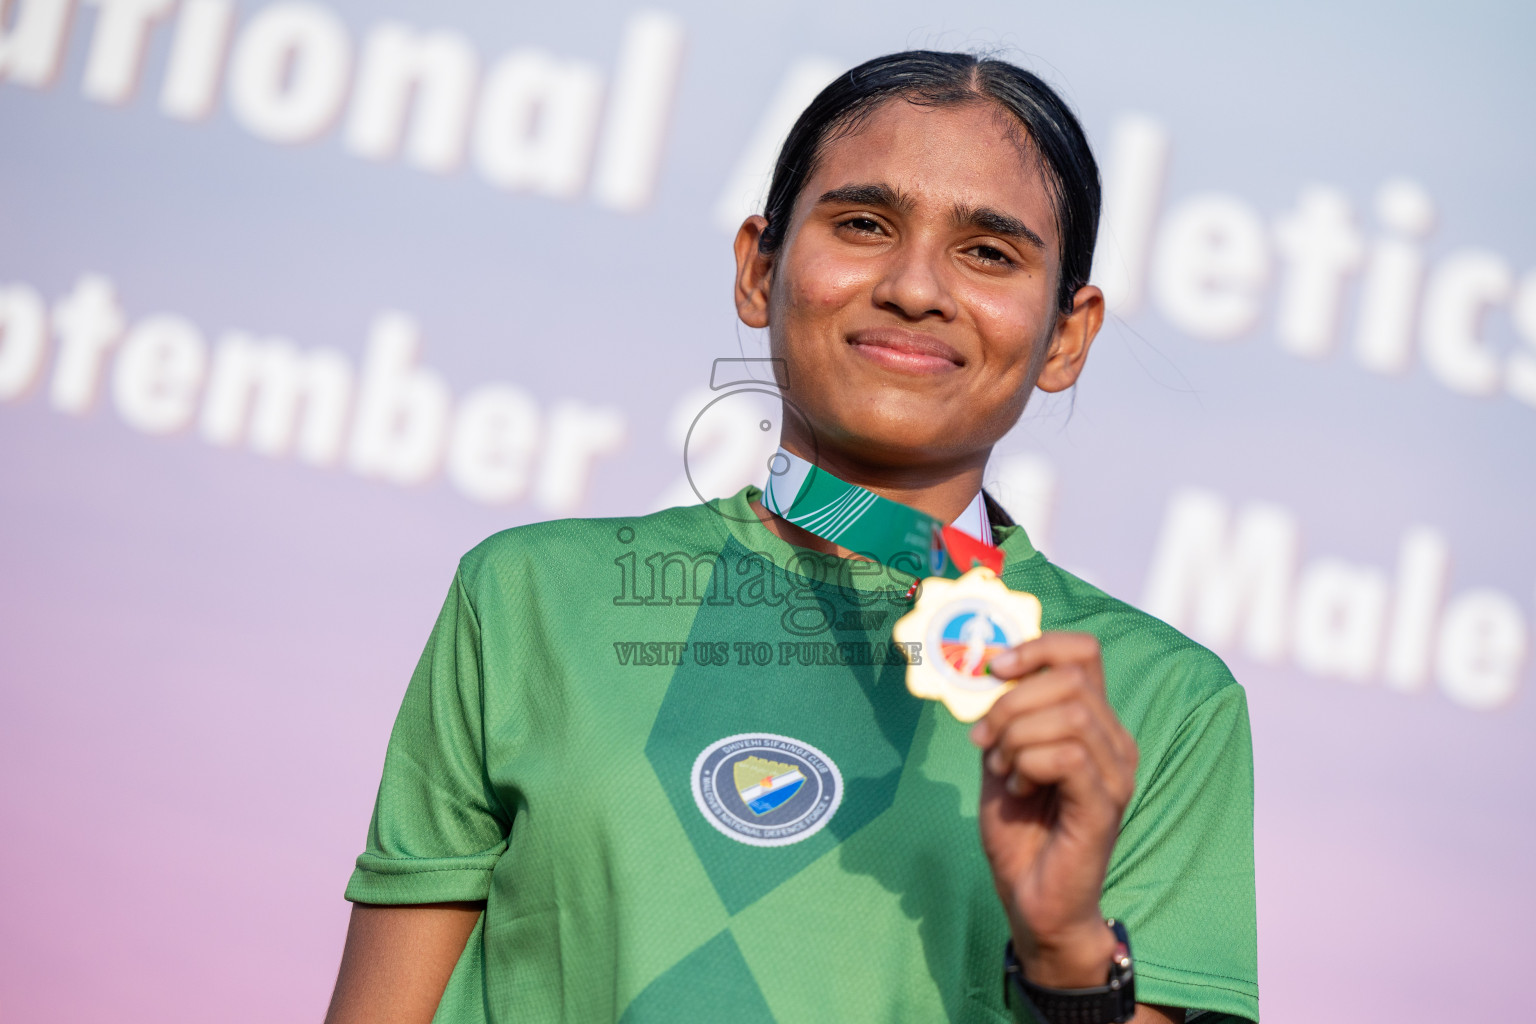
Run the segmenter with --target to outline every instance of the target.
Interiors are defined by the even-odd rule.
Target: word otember
[[[210,343],[198,327],[180,314],[160,312],[129,320],[108,277],[89,273],[50,307],[36,289],[23,283],[0,287],[0,401],[20,399],[46,378],[50,406],[68,416],[87,416],[105,391],[126,425],[149,436],[172,436],[192,429],[213,446],[244,446],[266,457],[292,456],[317,467],[343,464],[360,475],[400,485],[421,484],[441,472],[467,497],[489,503],[505,503],[531,496],[549,513],[569,513],[581,505],[595,459],[616,450],[625,437],[625,420],[618,409],[561,399],[546,410],[524,389],[495,381],[473,387],[457,400],[442,375],[417,361],[421,331],[407,314],[387,310],[373,319],[359,368],[344,351],[327,347],[301,348],[285,338],[231,330]]]

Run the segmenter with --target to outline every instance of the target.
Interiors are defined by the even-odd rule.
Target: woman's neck
[[[942,466],[902,466],[876,465],[825,446],[810,451],[795,438],[787,437],[782,442],[784,448],[845,482],[863,487],[881,496],[917,509],[945,523],[953,522],[976,497],[982,486],[987,453],[961,463]],[[843,557],[859,557],[849,550],[819,537],[781,518],[754,501],[751,506],[765,526],[781,539],[793,545]]]

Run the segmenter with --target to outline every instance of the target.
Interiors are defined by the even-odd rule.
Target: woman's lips
[[[964,359],[954,348],[927,334],[889,328],[856,331],[848,337],[848,343],[861,355],[882,366],[904,372],[928,374],[949,371],[964,365]]]

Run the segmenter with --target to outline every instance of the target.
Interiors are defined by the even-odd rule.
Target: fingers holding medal
[[[992,570],[978,565],[957,579],[925,579],[916,606],[893,626],[893,637],[908,654],[907,687],[914,696],[940,701],[961,722],[979,722],[972,737],[987,752],[987,771],[1004,778],[1015,795],[1080,774],[1071,767],[1080,761],[1101,783],[1110,804],[1124,807],[1134,784],[1136,744],[1108,704],[1098,643],[1090,633],[1057,633],[1041,636],[1041,604],[1033,594],[1010,590]],[[1029,677],[1028,687],[1017,685]]]
[[[1137,746],[1108,701],[1099,641],[1088,633],[1051,632],[1000,653],[991,664],[996,677],[1019,681],[1000,696],[971,730],[970,739],[983,751],[978,820],[982,844],[1008,917],[1013,938],[1028,976],[1057,979],[1044,983],[1059,987],[1085,987],[1113,942],[1103,921],[1100,904],[1106,872],[1124,814],[1135,789]]]
[[[1039,785],[1088,783],[1114,812],[1115,821],[1132,796],[1137,758],[1137,745],[1108,702],[1098,640],[1086,633],[1053,633],[999,655],[992,664],[994,674],[1011,679],[1029,678],[1028,686],[1014,687],[988,711],[972,732],[972,740],[986,751],[986,770],[1005,779],[1010,792],[1023,796]]]

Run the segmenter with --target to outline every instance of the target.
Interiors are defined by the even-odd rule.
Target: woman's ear
[[[746,219],[738,230],[734,244],[737,267],[735,286],[736,305],[740,320],[749,327],[762,328],[769,325],[769,295],[771,284],[771,259],[759,251],[759,243],[768,221],[760,215],[752,215]]]
[[[1050,349],[1036,383],[1037,387],[1046,392],[1061,392],[1072,386],[1081,374],[1091,345],[1104,321],[1105,304],[1101,290],[1097,286],[1085,285],[1075,292],[1072,312],[1059,315],[1052,336]]]

